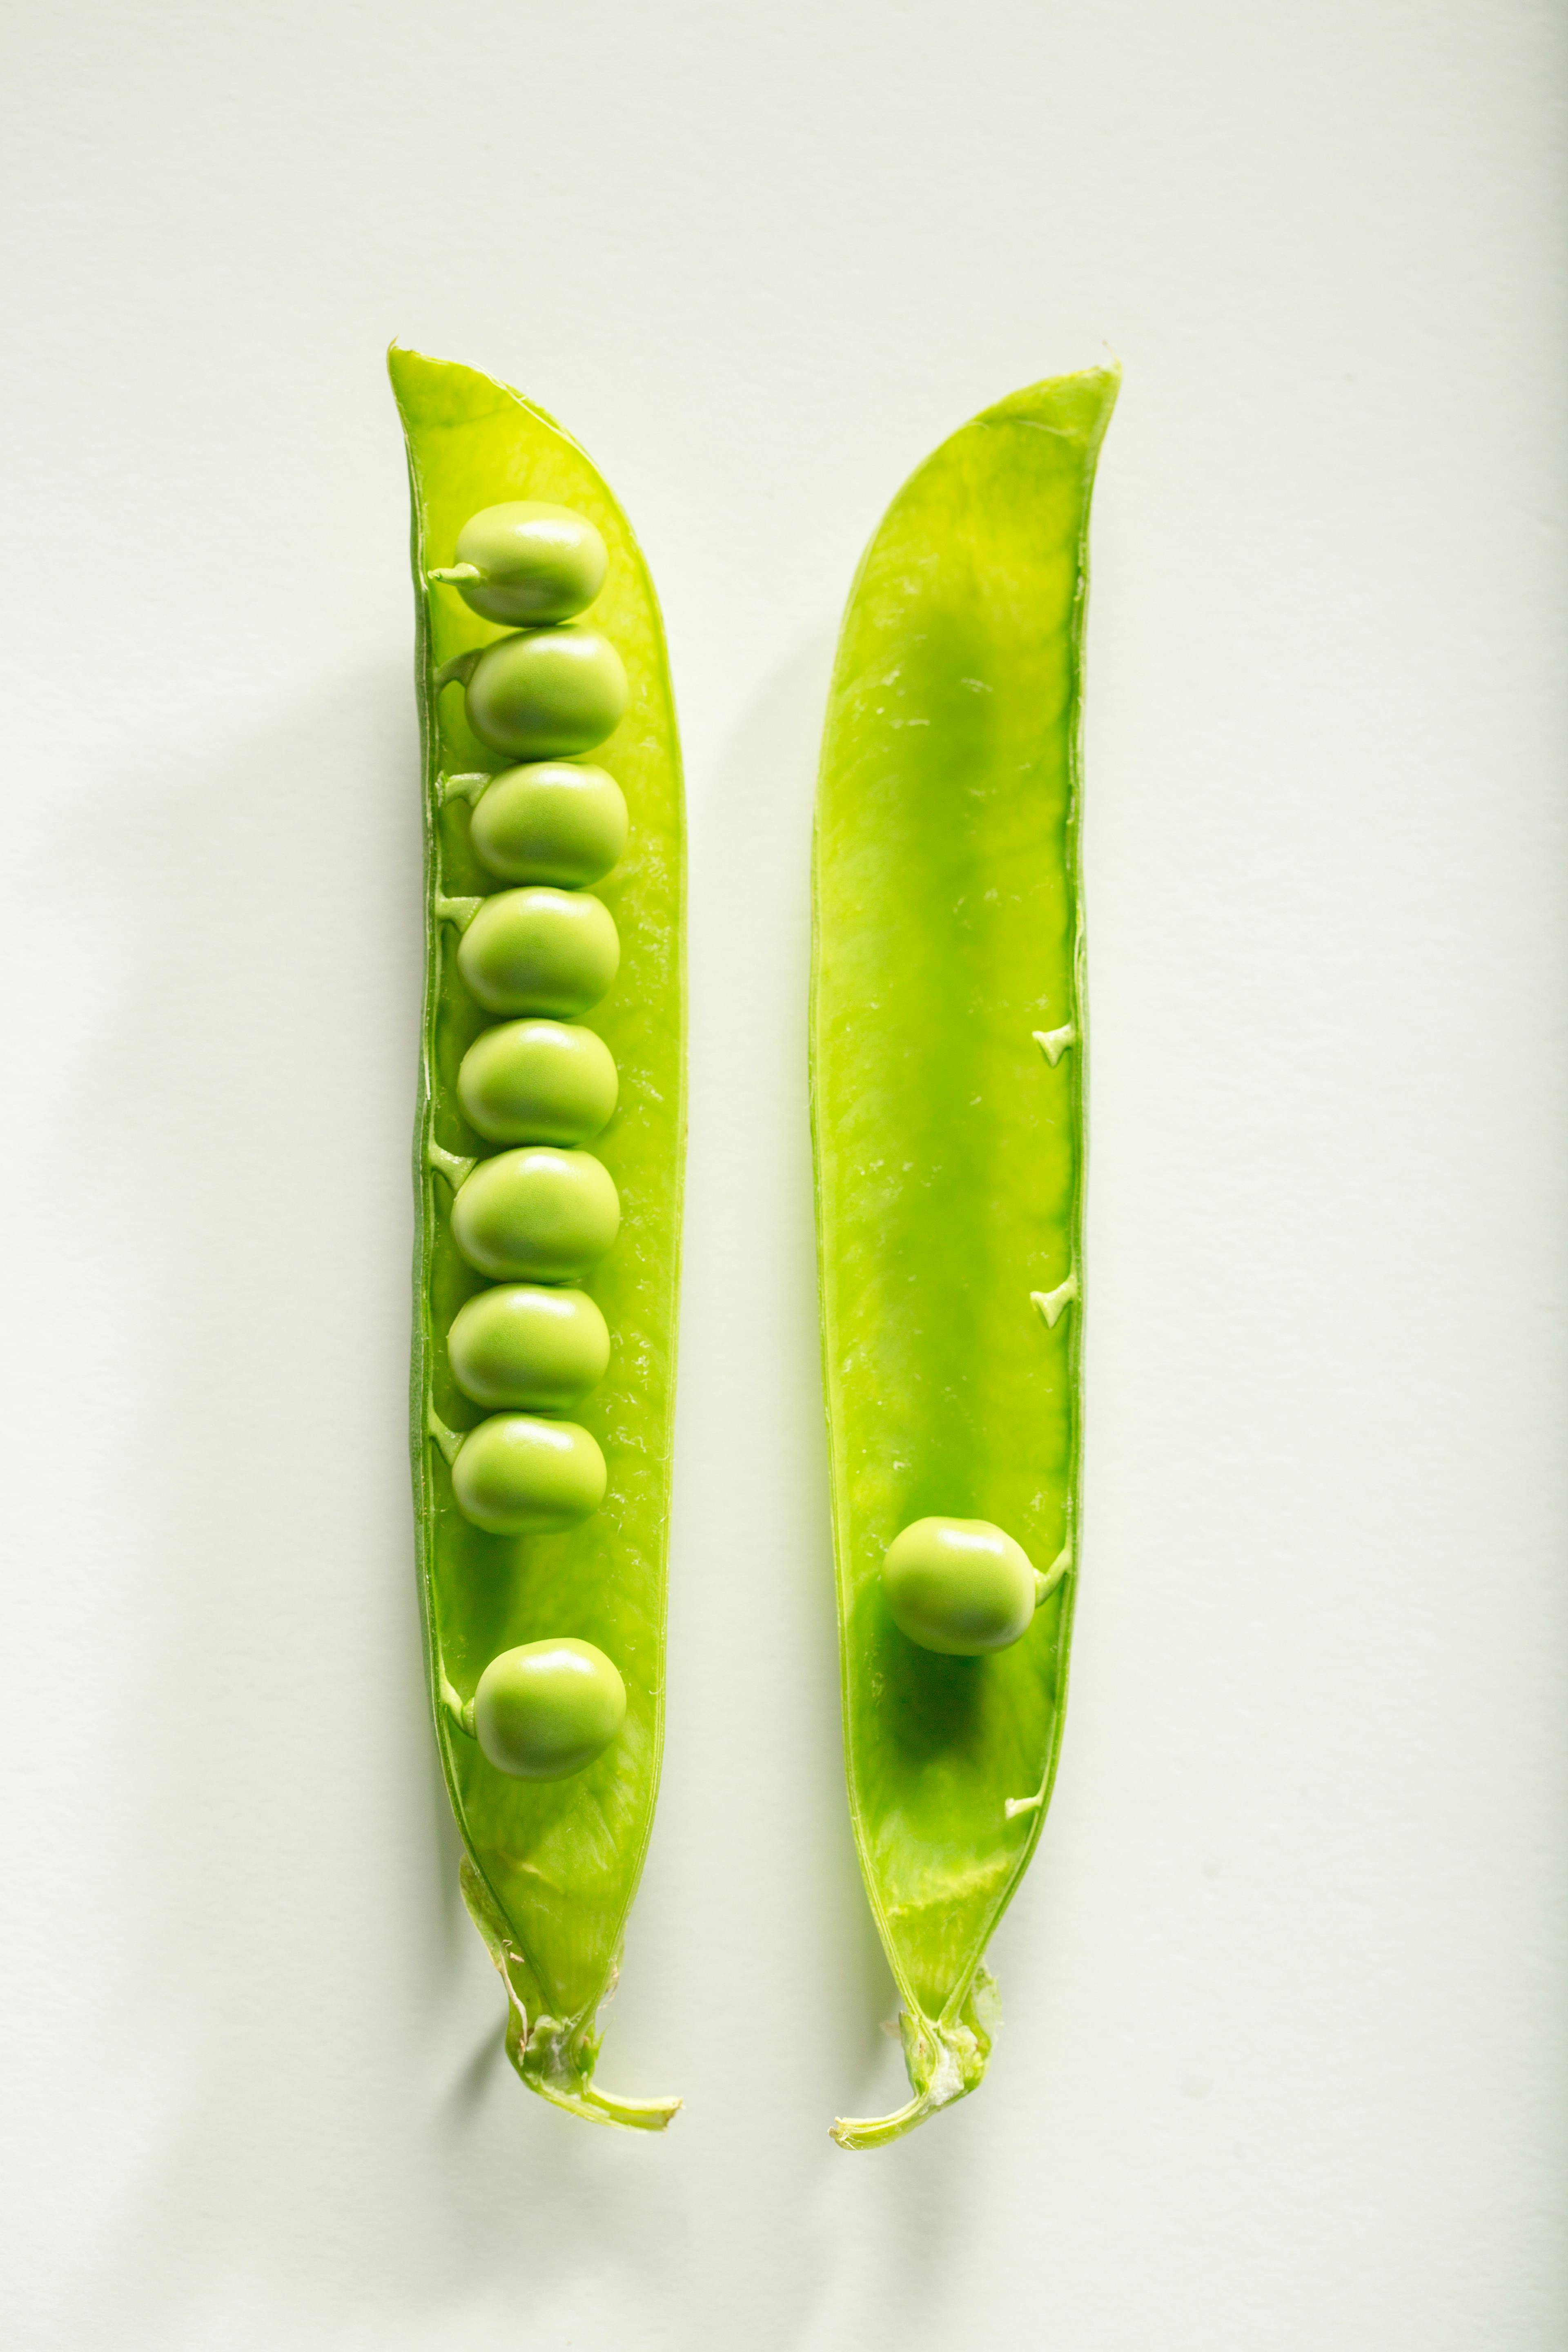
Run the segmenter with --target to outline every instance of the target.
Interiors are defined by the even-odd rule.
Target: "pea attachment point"
[[[491,772],[468,772],[456,774],[437,773],[435,782],[435,793],[437,805],[444,806],[451,800],[465,799],[471,803],[477,802],[493,781]]]
[[[472,1699],[464,1702],[443,1671],[438,1675],[438,1689],[440,1704],[447,1716],[460,1732],[469,1738],[475,1738],[475,1704]]]
[[[456,655],[434,672],[431,680],[432,688],[437,692],[454,683],[468,684],[480,658],[481,648],[475,647]]]
[[[479,896],[448,897],[438,894],[432,900],[432,911],[437,919],[453,923],[460,933],[466,932],[487,901]]]
[[[464,1434],[449,1427],[436,1412],[433,1405],[427,1408],[426,1423],[426,1434],[433,1439],[448,1465],[454,1464],[463,1446]]]
[[[1049,1293],[1035,1292],[1030,1294],[1032,1301],[1048,1328],[1054,1328],[1069,1305],[1078,1300],[1080,1294],[1076,1272]]]
[[[1035,1605],[1037,1609],[1058,1590],[1071,1570],[1073,1563],[1072,1547],[1070,1541],[1064,1547],[1047,1570],[1035,1572]]]
[[[1067,1049],[1077,1042],[1077,1031],[1075,1024],[1069,1023],[1051,1032],[1036,1031],[1032,1034],[1049,1065],[1053,1067],[1058,1066]]]
[[[477,1160],[450,1152],[431,1139],[426,1144],[426,1164],[447,1180],[454,1192],[459,1189],[478,1165]]]

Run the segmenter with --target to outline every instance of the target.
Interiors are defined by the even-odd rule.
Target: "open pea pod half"
[[[984,413],[942,446],[900,491],[869,546],[850,594],[833,676],[816,810],[812,1064],[820,1286],[848,1789],[864,1880],[900,1992],[911,2101],[894,2116],[834,2126],[844,2147],[880,2145],[978,2085],[996,2010],[984,1950],[1037,1843],[1058,1756],[1077,1575],[1084,1150],[1084,963],[1079,852],[1080,689],[1090,490],[1119,378],[1100,369],[1034,385]]]
[[[506,1987],[508,2055],[531,2090],[589,2120],[660,2129],[680,2102],[619,2098],[595,2085],[598,2008],[610,1988],[650,1832],[659,1769],[683,1129],[683,828],[680,761],[661,623],[647,570],[619,505],[584,451],[542,411],[482,373],[395,347],[388,362],[409,452],[425,786],[426,974],[416,1154],[417,1226],[412,1401],[418,1557],[432,1702],[444,1770],[463,1845],[461,1890]]]

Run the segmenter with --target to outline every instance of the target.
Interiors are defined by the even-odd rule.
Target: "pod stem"
[[[526,2085],[553,2105],[589,2122],[650,2131],[663,2131],[684,2103],[679,2097],[637,2100],[599,2089],[590,2080],[566,2088],[536,2070],[531,2061],[539,2026],[551,2027],[556,2021],[542,2019],[536,2021],[536,2038],[523,2055],[521,2064],[514,2054],[511,2061]]]
[[[460,1864],[460,1885],[465,1904],[502,1980],[509,2003],[504,2043],[508,2059],[526,2086],[553,2105],[589,2122],[649,2131],[664,2130],[683,2103],[679,2098],[631,2099],[595,2087],[593,2078],[599,2042],[591,2013],[565,2020],[545,2013],[540,1987],[523,1953],[518,1948],[481,1874],[466,1853]]]
[[[465,562],[447,567],[429,569],[426,579],[431,583],[458,586],[481,583],[488,579],[488,573],[473,564]]]
[[[837,2117],[830,2128],[830,2137],[841,2147],[853,2150],[881,2147],[901,2137],[979,2086],[984,2078],[991,2047],[991,2029],[999,2021],[1000,2007],[995,1981],[982,1963],[959,2002],[952,2003],[940,2019],[931,2020],[917,2010],[906,2009],[900,2019],[900,2030],[913,2097],[900,2108],[878,2118]]]
[[[837,2146],[850,2151],[881,2147],[910,2132],[948,2103],[928,2093],[917,2095],[900,2108],[879,2118],[837,2117],[830,2127],[830,2137]]]

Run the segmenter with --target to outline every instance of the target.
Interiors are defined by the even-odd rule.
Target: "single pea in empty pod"
[[[626,1696],[624,1680],[613,1661],[591,1643],[567,1637],[530,1643],[500,1654],[484,1669],[472,1705],[472,1727],[483,1755],[498,1769],[515,1778],[538,1780],[562,1780],[583,1770],[614,1741],[626,1717]]]
[[[629,827],[626,801],[616,780],[597,766],[543,761],[502,771],[484,787],[473,811],[469,837],[474,853],[489,871],[509,881],[543,883],[572,890],[587,887],[609,873],[624,854]]]
[[[618,1081],[614,1058],[601,1038],[586,1028],[559,1021],[542,1019],[508,1022],[482,1033],[464,1056],[458,1074],[458,1094],[465,1116],[480,1135],[494,1142],[537,1142],[570,1146],[584,1143],[602,1130],[616,1109]]]
[[[1033,1852],[1058,1768],[1068,1675],[1081,1457],[1085,960],[1081,881],[1081,711],[1089,495],[1117,377],[1098,370],[1028,386],[965,425],[911,474],[875,531],[849,593],[830,692],[815,824],[811,1101],[847,1771],[852,1823],[874,1916],[899,1991],[910,2100],[889,2115],[837,2119],[838,2145],[869,2149],[902,2135],[979,2085],[997,2019],[984,1952]]]
[[[999,1528],[984,1521],[929,1516],[906,1527],[888,1548],[881,1580],[891,1614],[903,1633],[928,1651],[956,1656],[976,1656],[1010,1646],[1027,1630],[1035,1613],[1039,1579],[1021,1547]]]
[[[619,965],[619,941],[614,919],[601,900],[586,893],[534,887],[505,891],[483,900],[464,930],[456,959],[463,980],[484,1009],[498,1015],[532,1013],[567,1021],[600,1002],[613,982]]]
[[[470,1400],[488,1408],[518,1407],[559,1412],[577,1402],[603,1380],[610,1360],[610,1336],[603,1315],[594,1299],[577,1288],[508,1284],[485,1290],[466,1302],[453,1320],[447,1340],[449,1363],[457,1385]]]
[[[599,1507],[606,1488],[606,1469],[602,1452],[591,1433],[574,1423],[506,1413],[486,1420],[466,1437],[452,1464],[453,1492],[459,1509],[473,1523],[497,1535],[538,1533],[574,1527]]]
[[[608,558],[603,537],[588,518],[568,508],[539,501],[514,501],[489,506],[471,516],[458,533],[454,565],[429,571],[428,579],[455,586],[469,607],[489,620],[512,625],[557,623],[573,617],[594,601],[605,583]]]
[[[627,707],[629,690],[624,666],[614,646],[597,631],[570,625],[504,636],[489,646],[458,654],[436,675],[437,688],[461,680],[468,719],[480,740],[517,760],[556,760],[594,749],[614,732]]]
[[[481,1161],[458,1190],[452,1202],[451,1234],[459,1252],[471,1266],[499,1281],[576,1283],[614,1245],[621,1212],[616,1184],[602,1162],[584,1151],[523,1146]]]

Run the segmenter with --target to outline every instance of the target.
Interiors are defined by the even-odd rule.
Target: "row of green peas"
[[[628,681],[614,645],[576,620],[601,593],[609,561],[600,532],[581,513],[540,502],[508,502],[475,513],[458,533],[456,563],[427,577],[456,588],[473,611],[516,632],[447,664],[435,685],[462,684],[468,722],[482,743],[522,764],[445,780],[444,793],[472,800],[471,844],[478,860],[509,887],[478,899],[437,898],[437,912],[458,926],[458,971],[477,1004],[495,1020],[470,1045],[458,1071],[458,1097],[468,1123],[499,1151],[468,1164],[432,1147],[431,1160],[452,1179],[451,1235],[465,1262],[491,1283],[458,1310],[446,1339],[455,1384],[489,1415],[464,1437],[430,1422],[450,1464],[454,1501],[465,1518],[490,1533],[513,1536],[563,1530],[590,1517],[605,1497],[607,1467],[594,1435],[567,1416],[605,1374],[612,1340],[598,1305],[579,1285],[616,1242],[621,1206],[610,1171],[587,1150],[616,1108],[618,1071],[605,1041],[579,1022],[613,986],[620,957],[615,919],[592,890],[626,848],[628,812],[616,780],[581,759],[612,734],[627,708]],[[489,1662],[467,1702],[442,1679],[447,1710],[500,1771],[528,1780],[560,1780],[584,1769],[615,1739],[626,1713],[626,1687],[616,1664],[589,1642],[561,1637],[506,1650]]]

